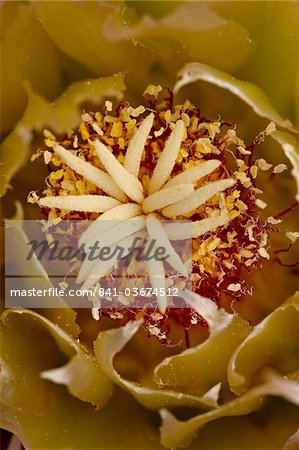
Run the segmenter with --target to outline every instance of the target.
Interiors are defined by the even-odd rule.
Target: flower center
[[[45,131],[45,146],[38,151],[37,155],[42,156],[51,169],[43,195],[32,191],[29,196],[29,201],[38,203],[48,218],[101,220],[110,219],[122,220],[135,219],[142,220],[147,224],[149,220],[192,221],[192,287],[195,292],[209,298],[218,303],[227,297],[234,301],[242,299],[246,294],[251,293],[250,273],[260,267],[263,259],[268,259],[269,235],[272,226],[279,222],[272,218],[261,218],[266,203],[258,197],[263,193],[256,186],[257,171],[270,169],[271,165],[262,159],[254,161],[252,155],[253,145],[248,146],[236,135],[236,126],[219,119],[209,120],[201,116],[199,109],[188,101],[180,105],[173,105],[171,92],[158,103],[160,87],[150,86],[144,92],[150,106],[134,108],[126,102],[119,104],[114,112],[111,102],[107,101],[101,112],[83,114],[79,129],[70,131],[64,138],[56,139],[49,131]],[[142,314],[149,332],[159,338],[163,342],[167,342],[168,320],[172,315],[187,329],[202,322],[200,316],[190,309],[184,311],[168,310],[160,298],[160,310],[145,311],[132,307],[118,311],[112,308],[104,312],[116,319],[127,320]],[[183,236],[185,232],[179,222],[170,233]],[[273,123],[259,137],[259,142],[273,130]]]

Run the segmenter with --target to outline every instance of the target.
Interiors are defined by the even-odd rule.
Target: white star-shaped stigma
[[[157,244],[166,247],[170,255],[168,263],[183,275],[187,275],[187,270],[180,257],[171,245],[170,241],[190,238],[190,228],[182,223],[169,223],[164,226],[160,220],[167,219],[175,219],[179,216],[191,213],[217,194],[233,186],[237,182],[231,178],[216,180],[196,189],[197,181],[210,174],[221,165],[219,160],[209,160],[171,177],[186,131],[184,123],[181,119],[176,122],[154,169],[147,190],[138,178],[143,153],[154,122],[154,114],[150,113],[142,122],[129,143],[123,164],[121,164],[112,152],[101,140],[101,136],[89,142],[106,171],[104,171],[81,159],[59,144],[53,146],[54,151],[61,161],[78,174],[101,189],[106,195],[73,195],[49,196],[39,199],[38,203],[41,207],[56,208],[72,211],[101,213],[98,219],[84,232],[79,241],[80,244],[85,244],[99,238],[99,229],[101,242],[112,247],[118,245],[129,248],[137,232],[146,227],[149,237],[156,240]],[[91,287],[99,277],[106,275],[117,262],[113,260],[96,262],[84,261],[78,276],[78,282],[84,281],[82,288]],[[192,222],[192,238],[196,238],[219,227],[227,224],[230,220],[229,215],[223,212],[216,216]],[[165,287],[165,281],[163,263],[152,260],[147,266],[153,288]],[[161,296],[157,299],[161,311],[165,311],[167,300],[165,296]],[[157,271],[158,264],[161,277],[150,276]],[[111,221],[115,221],[113,227]]]

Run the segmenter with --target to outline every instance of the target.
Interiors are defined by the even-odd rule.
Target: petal
[[[237,314],[228,314],[223,310],[219,310],[216,304],[210,300],[199,296],[193,293],[192,295],[194,300],[191,305],[200,315],[206,319],[209,324],[211,330],[210,335],[204,342],[195,347],[186,350],[177,355],[166,358],[155,368],[155,381],[159,384],[177,388],[201,395],[210,389],[219,382],[226,382],[227,365],[230,358],[233,353],[238,346],[251,331],[250,325]]]
[[[149,450],[162,448],[159,441],[158,430],[152,422],[152,418],[146,410],[138,405],[131,397],[120,390],[115,391],[115,395],[106,407],[97,411],[93,406],[70,395],[66,388],[41,378],[40,372],[59,365],[64,362],[64,358],[45,327],[35,326],[32,319],[26,320],[18,314],[10,314],[9,327],[3,326],[1,333],[1,413],[1,426],[17,434],[25,447],[35,450],[47,448],[60,449],[71,448],[82,450],[88,448],[101,449],[105,450],[109,448],[119,449],[123,448]]]
[[[61,93],[62,84],[61,69],[59,66],[59,56],[57,51],[51,40],[41,25],[32,14],[29,4],[15,2],[10,4],[7,2],[1,6],[2,27],[1,48],[2,71],[1,76],[2,93],[1,98],[1,134],[7,133],[21,116],[26,106],[27,100],[26,90],[23,85],[24,81],[29,81],[38,93],[50,99]]]
[[[151,409],[158,409],[166,405],[170,407],[175,406],[196,406],[201,407],[213,406],[214,402],[198,397],[171,391],[151,388],[143,386],[135,382],[124,379],[115,369],[113,365],[113,360],[117,353],[119,353],[139,329],[141,322],[130,322],[123,327],[102,332],[98,336],[95,342],[95,354],[99,365],[109,379],[130,393],[143,405]]]
[[[22,217],[15,216],[12,220],[5,220],[6,227],[5,231],[6,237],[9,247],[6,257],[6,273],[9,273],[9,269],[12,265],[15,273],[23,273],[24,263],[26,261],[27,274],[34,276],[34,286],[38,289],[47,290],[54,287],[52,284],[39,260],[34,256],[29,260],[26,259],[28,252],[28,238],[25,233],[22,226]],[[53,298],[56,304],[59,304],[60,308],[48,308],[48,298],[39,297],[39,312],[45,317],[49,319],[55,324],[64,330],[73,337],[77,338],[80,332],[80,328],[76,322],[76,312],[69,308],[62,297],[57,297]],[[22,287],[25,289],[32,289],[32,279],[28,278],[22,278]]]
[[[194,417],[184,422],[178,420],[170,413],[164,409],[160,412],[162,420],[161,433],[161,441],[166,447],[170,448],[189,445],[196,431],[211,421],[224,417],[248,414],[258,409],[263,405],[265,395],[279,396],[288,400],[294,401],[295,404],[299,404],[299,387],[297,382],[287,380],[275,373],[271,376],[267,377],[264,383],[248,391],[242,396],[224,404],[220,408]]]
[[[270,136],[275,140],[281,145],[285,154],[287,158],[290,162],[292,166],[292,174],[297,185],[296,199],[299,203],[299,144],[297,139],[289,133],[277,131]]]
[[[77,82],[68,87],[62,96],[52,103],[48,102],[33,91],[27,84],[28,102],[27,107],[20,121],[15,128],[6,138],[1,145],[1,156],[2,172],[0,190],[2,196],[7,190],[10,180],[16,173],[27,161],[31,152],[30,144],[33,138],[33,131],[40,131],[44,128],[50,127],[55,133],[60,134],[73,127],[79,125],[81,117],[79,106],[85,102],[91,102],[98,105],[107,96],[111,96],[120,99],[124,87],[122,75],[105,78],[94,79]]]
[[[236,350],[229,361],[228,368],[228,378],[230,387],[235,393],[239,395],[245,391],[251,383],[254,376],[261,367],[271,365],[278,369],[283,373],[288,373],[299,369],[299,346],[296,337],[299,324],[299,294],[297,293],[287,302],[268,316],[260,323],[254,327],[252,331]]]
[[[124,39],[132,39],[151,52],[154,60],[158,60],[168,75],[182,64],[190,60],[199,61],[217,66],[223,70],[234,71],[243,66],[250,56],[256,45],[246,28],[235,21],[225,19],[215,12],[210,5],[200,2],[184,2],[168,14],[160,18],[151,17],[153,11],[159,9],[159,5],[151,7],[150,2],[142,9],[150,12],[145,14],[127,26],[123,27],[123,21],[118,15],[110,16],[105,25],[104,32],[108,39],[118,42]]]
[[[101,408],[109,401],[112,394],[112,384],[99,369],[93,359],[83,347],[74,339],[70,337],[67,333],[47,319],[32,311],[24,309],[8,309],[2,315],[2,322],[9,327],[11,322],[14,323],[14,316],[19,315],[22,317],[22,323],[33,323],[37,324],[53,337],[62,353],[70,360],[67,365],[57,369],[49,369],[40,373],[41,378],[47,379],[55,383],[66,385],[70,393],[81,400],[89,402]]]
[[[106,37],[103,31],[104,25],[110,17],[116,16],[123,20],[121,5],[111,3],[106,5],[92,2],[88,3],[84,2],[58,3],[32,2],[31,6],[35,15],[36,15],[53,41],[58,47],[61,50],[74,60],[81,63],[95,74],[105,75],[122,71],[131,70],[138,67],[140,59],[144,54],[144,50],[127,39],[116,42]]]
[[[296,93],[294,96],[294,88],[296,85],[296,72],[298,65],[298,5],[294,2],[282,2],[275,4],[271,2],[249,2],[242,4],[231,1],[224,4],[217,2],[212,8],[223,17],[237,21],[240,25],[244,26],[253,37],[257,40],[258,44],[247,63],[242,69],[242,78],[249,80],[257,84],[264,89],[274,106],[283,114],[292,119],[293,113],[294,99],[296,103]]]
[[[211,83],[227,90],[239,97],[245,102],[260,116],[271,120],[281,127],[294,131],[294,129],[290,121],[281,117],[271,105],[267,97],[259,87],[251,83],[239,80],[226,73],[212,67],[199,63],[189,63],[178,74],[181,78],[176,84],[173,91],[176,93],[185,85],[196,81],[201,80]]]

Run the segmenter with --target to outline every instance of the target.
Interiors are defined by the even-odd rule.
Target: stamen
[[[126,153],[123,166],[126,170],[137,178],[139,173],[141,160],[143,151],[151,129],[153,125],[154,118],[154,114],[152,113],[146,117],[137,130],[130,142]]]
[[[175,217],[181,215],[187,214],[193,211],[204,203],[216,194],[221,192],[233,186],[236,182],[235,180],[231,179],[222,180],[216,181],[198,189],[183,200],[176,203],[163,209],[162,212],[165,217]]]
[[[77,173],[82,176],[87,180],[94,184],[108,194],[113,197],[123,202],[127,201],[127,198],[124,193],[113,180],[109,175],[100,169],[93,166],[89,163],[74,155],[69,151],[60,145],[56,145],[53,147],[54,151],[65,164]]]
[[[190,183],[188,184],[180,184],[176,186],[156,192],[147,197],[144,201],[142,205],[143,211],[147,214],[153,211],[161,209],[178,201],[183,199],[189,195],[194,191],[194,185]]]
[[[74,211],[87,212],[91,212],[102,213],[121,204],[118,200],[108,197],[100,195],[84,195],[76,196],[78,195],[69,196],[50,196],[38,199],[38,205],[41,207],[54,208],[58,208],[62,210]]]
[[[174,128],[165,145],[164,149],[160,155],[149,184],[148,193],[151,194],[158,191],[167,181],[173,169],[176,160],[180,150],[185,131],[185,126],[182,120],[178,120],[176,123]]]
[[[130,198],[138,203],[142,203],[144,199],[143,191],[143,187],[140,181],[133,175],[128,172],[120,163],[115,157],[111,151],[102,143],[98,140],[91,142],[95,145],[95,150],[102,163],[107,171],[120,188],[127,194]]]

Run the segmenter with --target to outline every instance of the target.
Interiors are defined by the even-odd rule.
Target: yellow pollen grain
[[[107,100],[105,102],[105,107],[108,112],[111,112],[113,107],[113,105],[111,101]]]
[[[120,149],[123,150],[125,149],[125,141],[123,137],[120,137],[118,140],[118,144]]]
[[[220,239],[218,238],[213,239],[208,245],[207,248],[209,252],[210,252],[216,249],[220,242]]]
[[[209,138],[199,138],[196,142],[196,153],[207,154],[213,153],[215,154],[219,154],[220,152],[217,147],[214,146],[211,142]]]
[[[244,211],[248,209],[247,205],[242,201],[238,199],[235,203],[235,205],[240,211]]]
[[[257,166],[253,165],[255,166],[253,166],[250,168],[250,172],[253,178],[255,179],[257,176],[258,170]]]
[[[124,154],[120,153],[117,158],[120,163],[124,163],[123,162],[125,158]]]
[[[150,84],[145,90],[143,94],[143,96],[150,95],[155,97],[156,98],[157,98],[159,94],[162,90],[162,87],[159,85],[154,85]]]
[[[107,123],[113,123],[119,120],[117,119],[119,118],[110,115],[106,115],[104,118],[104,121]]]
[[[167,110],[165,114],[165,120],[168,124],[169,123],[172,121],[172,115],[170,110]]]
[[[134,109],[130,110],[130,116],[135,117],[135,118],[139,116],[145,112],[145,110],[144,106],[141,105],[136,108],[132,108]]]
[[[49,148],[53,148],[56,143],[54,140],[46,139],[44,141],[46,146]]]
[[[129,131],[135,131],[136,127],[136,119],[131,119],[130,121],[125,124],[126,129]]]
[[[52,155],[54,155],[50,152],[49,151],[45,151],[43,155],[44,160],[45,164],[49,164],[52,158]]]
[[[243,172],[235,171],[234,174],[237,180],[239,180],[244,187],[249,188],[251,185],[251,181],[249,177]]]
[[[229,269],[232,269],[234,267],[233,263],[229,260],[224,260],[223,264]]]
[[[43,132],[44,137],[50,140],[55,141],[56,139],[53,133],[46,129],[44,129]]]
[[[182,113],[181,117],[186,127],[188,128],[190,124],[190,118],[186,113]]]
[[[189,131],[192,133],[196,131],[198,128],[198,123],[199,119],[196,117],[192,117],[190,123]]]
[[[83,180],[79,180],[75,182],[76,187],[79,194],[81,194],[81,195],[85,193],[86,189],[86,185],[84,181]]]
[[[98,124],[100,125],[102,122],[102,114],[100,112],[96,112],[95,114],[95,118]]]
[[[162,126],[160,129],[154,132],[154,136],[157,137],[161,136],[165,130],[164,126],[163,128]]]
[[[122,126],[122,122],[118,121],[118,122],[113,123],[111,131],[111,136],[113,137],[120,138],[122,136],[123,132]]]
[[[73,146],[76,150],[78,147],[78,137],[79,136],[75,135],[73,143]]]
[[[82,122],[79,128],[79,131],[81,135],[83,140],[88,140],[90,136],[86,126],[84,122]]]
[[[261,158],[262,159],[258,159],[256,162],[260,170],[265,171],[269,170],[272,166],[272,164],[267,163],[265,159]]]

